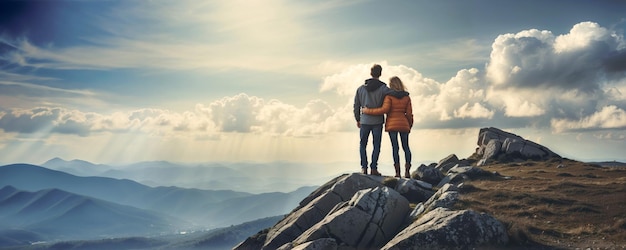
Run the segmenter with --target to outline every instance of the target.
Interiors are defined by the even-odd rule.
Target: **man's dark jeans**
[[[377,164],[380,152],[383,124],[373,125],[365,124],[361,124],[360,131],[360,149],[361,167],[365,169],[368,167],[368,159],[366,149],[369,138],[369,134],[371,133],[373,138],[373,144],[372,161],[370,167],[372,169],[377,169]]]

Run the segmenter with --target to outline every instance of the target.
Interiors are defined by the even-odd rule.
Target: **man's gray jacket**
[[[353,110],[356,121],[362,124],[372,125],[383,124],[384,122],[384,115],[369,115],[361,113],[361,107],[373,108],[377,108],[382,106],[385,95],[391,91],[384,82],[374,78],[371,78],[366,80],[364,84],[359,87],[356,92],[354,100]]]

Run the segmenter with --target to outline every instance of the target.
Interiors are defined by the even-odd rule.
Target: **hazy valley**
[[[96,164],[81,160],[74,160],[68,161],[58,158],[54,158],[41,164],[45,168],[56,170],[79,176],[90,176],[109,177],[117,179],[129,179],[151,187],[166,186],[174,186],[184,188],[192,188],[212,190],[229,190],[253,193],[259,193],[281,191],[292,191],[304,186],[312,186],[319,185],[336,176],[345,172],[346,163],[316,164],[279,162],[265,163],[209,163],[189,164],[175,163],[164,161],[157,161],[141,162],[123,165],[116,165]],[[304,171],[307,175],[301,175]]]
[[[35,242],[48,242],[74,240],[87,240],[125,237],[166,237],[186,240],[193,232],[202,233],[222,227],[227,227],[264,218],[271,218],[288,213],[316,187],[304,186],[294,189],[285,184],[285,192],[264,192],[252,193],[220,189],[180,188],[172,183],[192,175],[198,180],[221,180],[225,183],[240,181],[250,182],[249,190],[255,190],[253,186],[269,183],[249,176],[242,176],[240,171],[226,167],[186,167],[164,162],[140,163],[125,170],[104,165],[98,165],[79,160],[66,161],[56,158],[39,166],[27,164],[11,164],[0,167],[0,242],[0,246],[28,245]],[[130,179],[144,173],[142,180],[155,183],[170,176],[172,181],[154,187],[145,185]],[[244,238],[249,235],[239,235],[236,241]],[[280,187],[280,181],[272,185]],[[232,247],[233,239],[228,242]],[[253,226],[252,231],[259,229]]]

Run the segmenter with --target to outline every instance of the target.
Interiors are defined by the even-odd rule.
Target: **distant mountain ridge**
[[[303,187],[288,193],[277,192],[256,194],[226,190],[207,190],[172,187],[151,187],[129,180],[123,180],[105,177],[83,177],[28,164],[12,164],[0,167],[0,244],[18,245],[40,240],[63,239],[92,239],[100,237],[145,236],[164,231],[172,232],[221,227],[238,224],[262,218],[283,215],[289,212],[316,187]],[[95,225],[90,230],[89,225]]]
[[[590,162],[588,163],[599,165],[605,167],[626,167],[626,163],[617,161],[603,161],[599,162]]]
[[[19,229],[36,234],[43,235],[49,239],[60,239],[95,238],[120,236],[171,233],[187,224],[172,217],[150,211],[117,204],[56,189],[48,189],[32,192],[20,190],[12,186],[4,186],[0,191],[0,219],[3,229]]]
[[[346,164],[327,164],[321,165],[315,164],[282,162],[262,163],[219,163],[215,162],[198,164],[186,164],[163,161],[146,161],[123,165],[114,165],[96,164],[82,160],[75,160],[67,161],[57,157],[45,162],[41,166],[79,176],[92,176],[109,177],[117,179],[129,179],[151,187],[164,186],[174,186],[184,188],[193,188],[215,190],[223,189],[251,193],[283,192],[296,189],[305,186],[314,186],[322,184],[328,179],[346,171],[341,170]],[[301,175],[304,171],[308,175]]]
[[[151,187],[129,180],[122,180],[104,177],[81,177],[29,164],[13,164],[0,167],[0,186],[10,185],[22,190],[33,191],[55,188],[69,192],[142,209],[151,210],[197,223],[199,225],[207,227],[217,227],[241,223],[253,219],[284,214],[297,205],[301,198],[306,196],[314,187],[308,187],[288,193],[272,193],[254,194],[224,190],[210,190],[190,189],[174,187]],[[258,209],[252,213],[236,214],[237,211],[245,212],[249,206],[256,207],[250,199],[264,206],[256,206]]]
[[[64,160],[58,157],[55,157],[40,165],[42,166],[51,169],[68,173],[73,175],[82,176],[97,176],[104,172],[105,172],[113,168],[107,165],[101,164],[94,164],[90,162],[82,160],[76,159],[69,161]]]

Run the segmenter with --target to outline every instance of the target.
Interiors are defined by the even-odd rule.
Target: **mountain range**
[[[184,227],[178,219],[151,211],[131,207],[71,193],[58,189],[47,189],[34,192],[19,190],[11,186],[6,186],[0,190],[0,219],[4,228],[16,228],[37,234],[44,235],[48,238],[64,239],[77,237],[82,238],[100,238],[130,235],[147,235],[168,232],[173,232],[178,228]]]
[[[282,215],[291,211],[303,197],[307,196],[315,187],[303,187],[288,193],[276,192],[256,194],[226,190],[209,190],[173,187],[150,187],[131,180],[94,176],[84,177],[29,164],[13,164],[0,167],[0,245],[3,238],[6,242],[15,241],[15,235],[30,241],[68,239],[89,239],[113,236],[142,236],[158,234],[170,234],[181,231],[215,228],[238,224],[261,218]]]
[[[116,165],[96,164],[82,160],[75,160],[67,161],[60,158],[54,158],[39,165],[49,169],[61,171],[78,176],[92,176],[109,177],[117,179],[129,179],[151,187],[164,186],[174,186],[184,188],[194,188],[210,190],[230,190],[244,192],[262,193],[279,191],[283,192],[296,189],[305,186],[317,186],[334,177],[345,172],[346,163],[326,164],[315,164],[280,162],[264,163],[218,163],[184,164],[165,161],[152,161],[140,162],[124,165]]]

